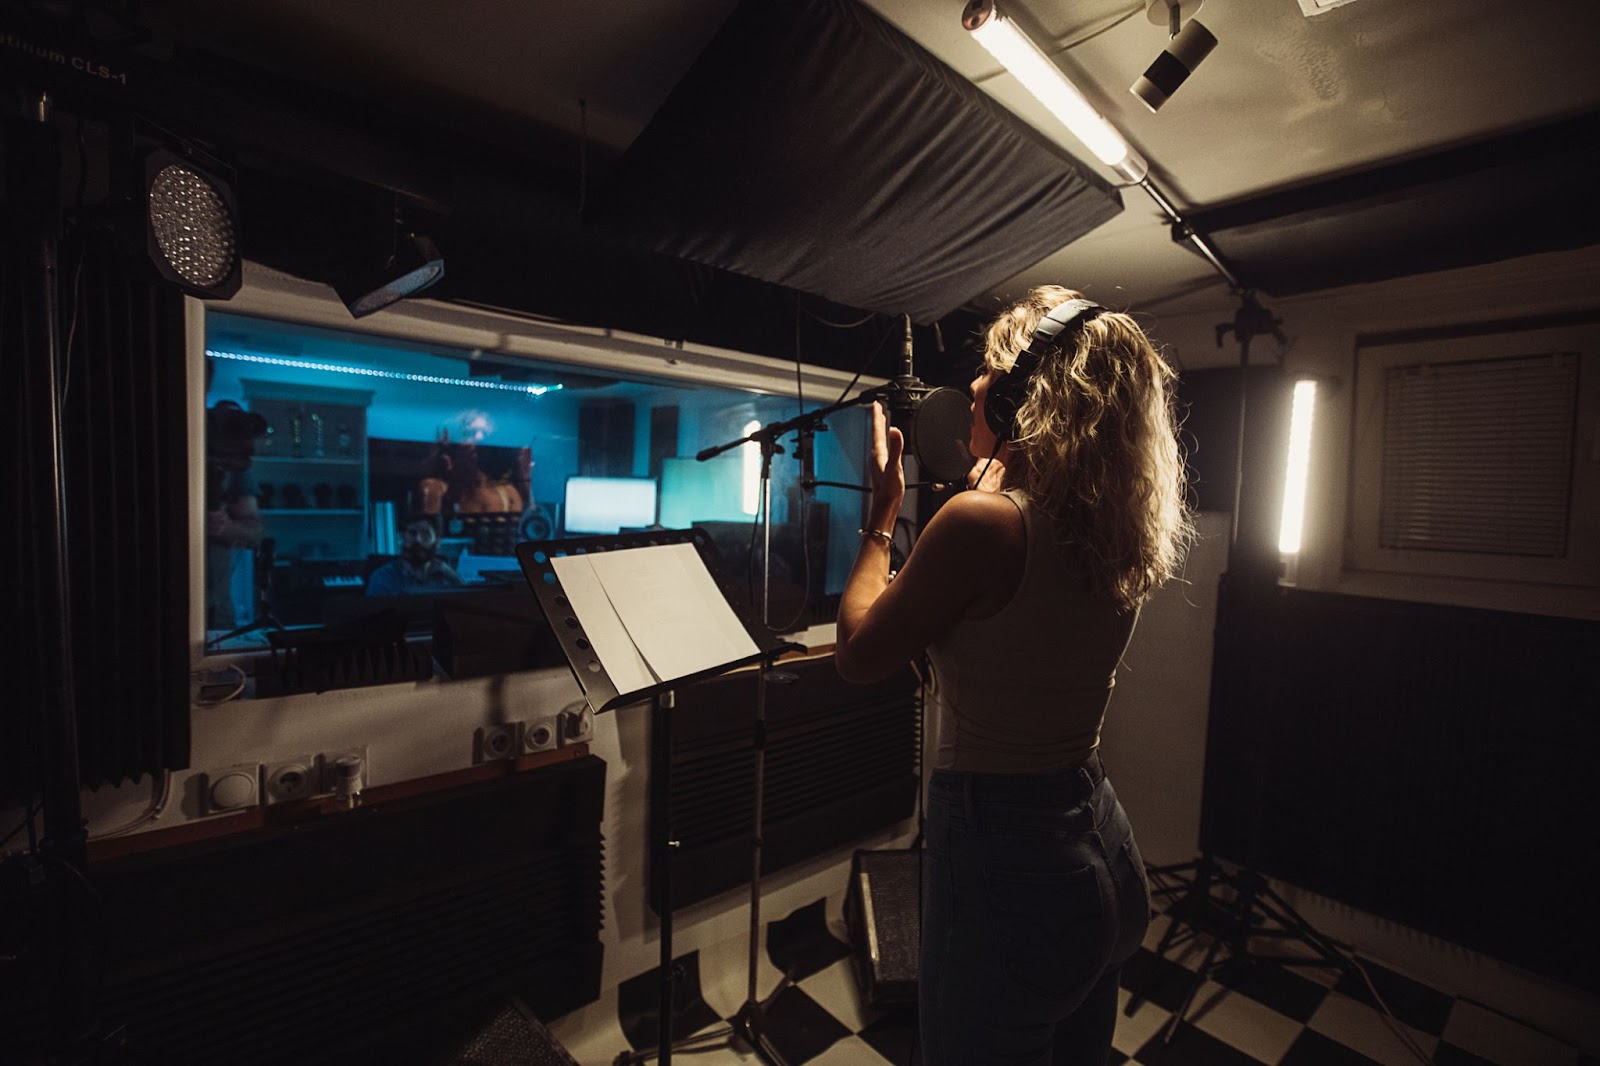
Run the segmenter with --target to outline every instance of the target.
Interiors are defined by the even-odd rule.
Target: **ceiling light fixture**
[[[1059,68],[1013,21],[997,9],[993,0],[970,0],[963,12],[962,23],[974,39],[986,49],[1077,138],[1104,164],[1130,183],[1141,183],[1149,172],[1146,162],[1126,141],[1121,134],[1102,117]]]
[[[393,248],[387,258],[373,269],[355,272],[337,281],[334,287],[352,316],[358,318],[366,316],[403,299],[418,294],[444,277],[444,259],[429,237],[413,232],[399,232],[397,227]]]
[[[1233,294],[1244,296],[1250,292],[1207,239],[1183,218],[1175,206],[1150,177],[1148,164],[1104,118],[1098,114],[1062,71],[1009,19],[996,9],[994,0],[969,0],[963,12],[962,25],[1108,167],[1147,193],[1169,219],[1174,241],[1189,244],[1224,278]],[[1198,10],[1199,0],[1150,0],[1150,8],[1169,2],[1178,7],[1171,18],[1179,18],[1183,11]]]

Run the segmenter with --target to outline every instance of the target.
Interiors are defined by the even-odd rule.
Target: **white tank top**
[[[1030,503],[1025,491],[1009,490],[1003,493],[1019,507],[1026,527],[1026,559],[1022,578],[1011,600],[995,616],[961,622],[927,649],[935,670],[939,729],[936,768],[966,771],[1010,773],[1048,772],[1078,766],[1096,750],[1118,663],[1134,628],[1138,610],[1124,610],[1110,594],[1092,591],[1089,572],[1079,561],[1072,547],[1059,541],[1053,519]]]

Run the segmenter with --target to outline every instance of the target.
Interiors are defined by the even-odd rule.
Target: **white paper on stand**
[[[566,597],[601,665],[620,694],[644,690],[658,681],[628,633],[590,561],[604,556],[598,555],[551,556],[551,564]]]
[[[714,581],[694,545],[686,542],[586,555],[631,641],[654,673],[666,682],[756,655],[759,650]]]

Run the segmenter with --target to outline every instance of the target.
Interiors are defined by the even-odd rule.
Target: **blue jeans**
[[[1150,897],[1144,868],[1125,813],[1094,757],[1084,768],[1043,775],[986,774],[938,770],[932,776],[927,815],[919,1010],[923,1062],[931,1066],[988,1066],[1002,1064],[1101,1066],[1108,1057],[1117,1014],[1119,967],[1137,950],[1149,923]]]

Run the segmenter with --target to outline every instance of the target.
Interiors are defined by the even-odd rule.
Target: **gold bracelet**
[[[865,537],[875,537],[883,539],[886,544],[892,545],[893,538],[891,533],[876,529],[864,529],[858,529],[858,535]]]

